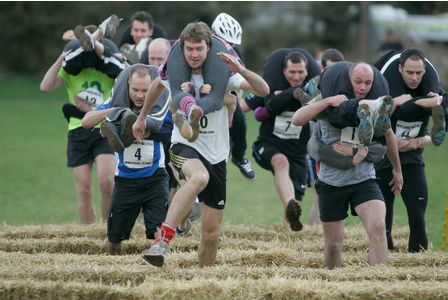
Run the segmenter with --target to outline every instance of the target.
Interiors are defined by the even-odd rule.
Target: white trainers
[[[165,256],[169,251],[169,244],[162,240],[159,240],[159,242],[155,244],[150,248],[145,250],[142,254],[143,258],[144,259],[149,263],[155,266],[161,267],[164,263],[164,260]]]
[[[108,37],[112,37],[115,35],[116,31],[116,30],[122,19],[120,19],[114,14],[112,14],[112,15],[102,22],[98,27],[103,36]]]

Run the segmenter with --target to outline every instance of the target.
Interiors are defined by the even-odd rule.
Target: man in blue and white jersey
[[[165,219],[168,207],[168,175],[165,169],[165,156],[163,144],[157,134],[162,125],[168,106],[167,95],[162,95],[159,102],[161,109],[157,112],[152,111],[147,117],[147,124],[151,133],[139,142],[132,140],[130,144],[116,152],[118,163],[115,169],[115,185],[112,197],[112,201],[108,219],[108,236],[107,249],[109,254],[121,254],[121,242],[129,238],[136,219],[141,209],[143,210],[147,239],[156,239],[157,229]],[[102,129],[109,140],[127,140],[118,134],[128,122],[132,123],[140,112],[152,80],[151,72],[156,74],[157,68],[138,64],[130,67],[121,74],[115,83],[111,100],[100,106],[94,111],[88,112],[82,121],[83,127],[91,127],[103,121]],[[116,99],[119,94],[120,99]]]

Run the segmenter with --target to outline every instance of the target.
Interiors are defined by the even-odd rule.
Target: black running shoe
[[[138,116],[129,110],[126,110],[121,120],[120,125],[120,135],[121,141],[122,141],[125,148],[133,144],[134,138],[132,130],[132,126],[136,120]]]
[[[303,225],[300,220],[301,212],[301,207],[297,200],[293,199],[291,199],[288,204],[286,208],[285,214],[288,221],[290,225],[291,230],[294,231],[298,231],[302,230],[303,226]]]
[[[251,166],[250,162],[245,158],[239,161],[235,160],[232,157],[232,163],[234,163],[238,168],[243,176],[250,180],[254,180],[256,179],[256,175],[255,172]]]

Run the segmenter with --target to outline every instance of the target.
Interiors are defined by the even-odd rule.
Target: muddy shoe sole
[[[301,207],[299,203],[295,200],[290,200],[286,208],[285,214],[288,221],[290,225],[291,230],[294,231],[298,231],[302,230],[303,226],[303,225],[300,221],[301,211]]]
[[[144,260],[151,264],[152,265],[159,267],[162,267],[164,263],[164,256],[160,255],[153,255],[145,254],[145,252],[142,256]]]
[[[293,92],[293,97],[297,100],[299,100],[302,106],[305,106],[312,98],[312,97],[304,92],[302,88],[298,87],[300,88],[296,88]]]
[[[358,137],[361,143],[365,145],[369,144],[372,138],[373,132],[372,124],[370,120],[371,116],[371,113],[368,105],[366,104],[361,104],[358,108],[357,113],[358,119],[359,117],[360,122],[358,126]]]
[[[182,136],[183,137],[188,140],[189,140],[192,138],[193,134],[191,127],[188,125],[184,117],[182,112],[178,111],[177,110],[173,117],[173,120],[175,125],[178,129]]]
[[[102,134],[107,140],[109,145],[114,152],[123,152],[124,148],[125,148],[120,138],[116,129],[112,128],[112,126],[116,126],[107,121],[103,121],[100,128]]]
[[[92,51],[94,47],[92,41],[85,31],[85,27],[81,25],[75,26],[74,33],[76,37],[79,41],[81,48],[85,51]]]
[[[138,116],[132,113],[127,115],[126,115],[123,121],[121,127],[122,125],[121,141],[122,141],[125,148],[131,146],[134,140],[134,136],[132,130],[132,126],[136,120]]]
[[[201,112],[199,108],[196,108],[191,112],[189,125],[190,125],[191,128],[193,133],[191,139],[190,137],[189,142],[193,142],[198,138],[199,134],[199,126],[201,116]]]
[[[381,101],[374,127],[374,135],[375,137],[379,137],[383,136],[386,131],[391,127],[390,120],[390,116],[393,104],[393,99],[389,96],[384,96]]]
[[[112,37],[115,35],[117,27],[119,26],[121,20],[114,14],[113,13],[110,17],[110,20],[108,20],[107,24],[105,27],[105,29],[104,36],[108,37]]]
[[[139,54],[138,53],[130,44],[126,43],[121,46],[120,51],[127,59],[130,64],[134,64],[138,62],[139,58]]]

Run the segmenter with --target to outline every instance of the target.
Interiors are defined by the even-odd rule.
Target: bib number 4
[[[154,151],[154,141],[150,140],[143,140],[142,143],[135,142],[124,150],[123,155],[124,164],[129,168],[142,168],[149,167],[153,165]]]

